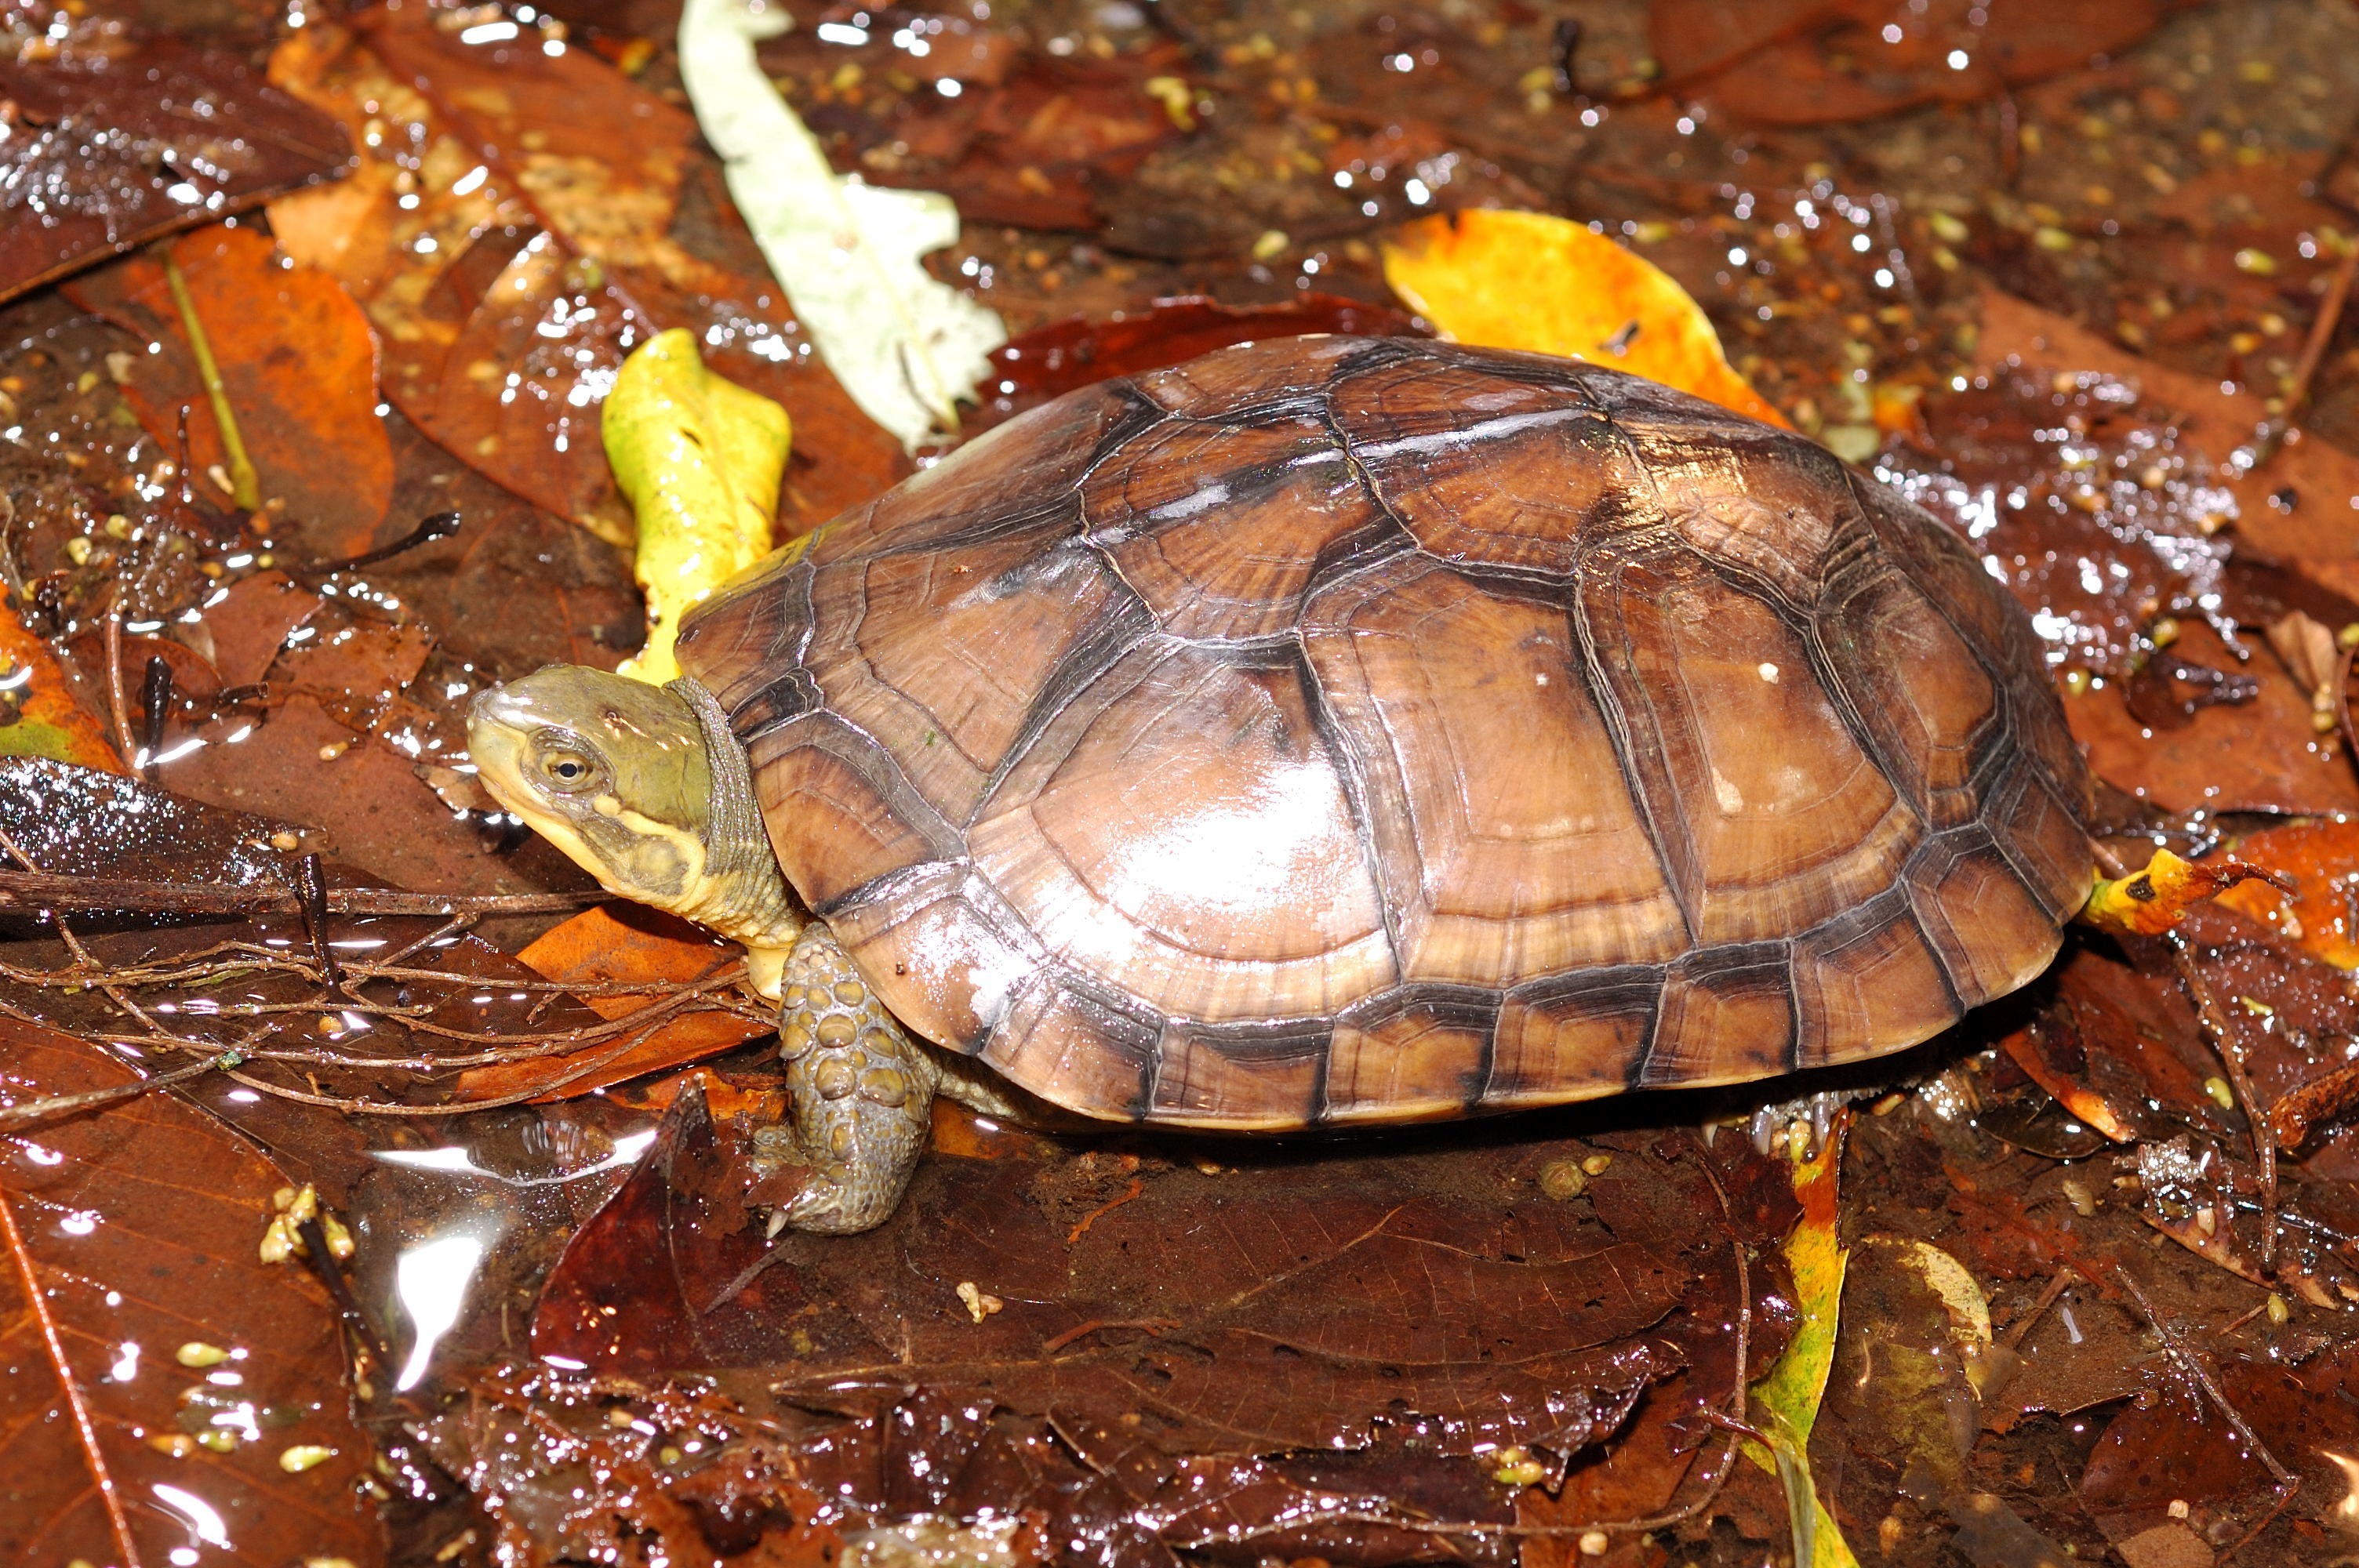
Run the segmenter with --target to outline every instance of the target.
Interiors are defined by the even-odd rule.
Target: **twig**
[[[119,587],[107,611],[103,629],[103,654],[107,665],[106,680],[114,741],[125,768],[136,766],[138,750],[129,721],[125,685],[122,670],[123,643],[123,621]]]
[[[0,908],[199,914],[301,912],[301,903],[292,890],[282,886],[153,881],[0,871]],[[440,915],[552,913],[573,909],[611,897],[602,891],[498,895],[419,893],[381,889],[343,888],[326,891],[327,908],[332,914]]]
[[[2359,244],[2352,244],[2331,280],[2294,370],[2287,385],[2281,419],[2290,422],[2307,403],[2311,382],[2336,333],[2359,266]]]
[[[224,463],[232,483],[232,498],[237,508],[251,513],[261,505],[258,478],[249,460],[206,333],[175,258],[168,248],[163,252],[166,276],[215,417],[224,454]]]
[[[2246,1121],[2260,1173],[2263,1206],[2262,1264],[2273,1271],[2277,1228],[2277,1142],[2273,1117],[2258,1099],[2247,1071],[2244,1049],[2195,960],[2175,931],[2164,936],[2180,978],[2196,1005],[2201,1024],[2212,1039]]]
[[[2018,1350],[2031,1330],[2065,1290],[2082,1277],[2071,1264],[2065,1264],[2059,1268],[2033,1305],[2009,1328],[2006,1343],[2008,1349]]]
[[[108,1087],[50,1097],[0,1108],[0,1128],[16,1129],[123,1100],[204,1076],[214,1071],[224,1071],[241,1065],[246,1058],[233,1047],[190,1065]]]
[[[2221,1553],[2223,1563],[2256,1538],[2299,1491],[2299,1477],[2282,1465],[2222,1390],[2199,1357],[2181,1344],[2173,1331],[2164,1323],[2129,1270],[2115,1262],[2110,1271],[2124,1286],[2169,1356],[2194,1379],[2252,1453],[2269,1470],[2277,1497],[2275,1504],[2245,1534]]]

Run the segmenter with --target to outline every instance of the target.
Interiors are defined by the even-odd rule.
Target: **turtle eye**
[[[560,791],[571,792],[585,787],[594,780],[598,771],[594,760],[580,752],[568,750],[553,750],[543,754],[539,762],[540,772],[551,785]]]

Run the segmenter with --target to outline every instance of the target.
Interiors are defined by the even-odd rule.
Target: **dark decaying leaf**
[[[795,422],[795,453],[782,513],[795,533],[879,492],[908,470],[895,442],[859,413],[815,356],[774,284],[737,276],[692,254],[669,237],[695,123],[683,110],[634,85],[598,58],[528,28],[478,38],[460,15],[415,8],[364,13],[354,27],[310,27],[278,48],[273,80],[352,127],[369,149],[345,185],[274,204],[271,223],[287,253],[336,276],[368,311],[385,343],[385,393],[420,429],[459,459],[543,508],[627,544],[631,524],[604,463],[597,409],[622,358],[636,342],[672,326],[691,327],[713,369],[782,403]]]
[[[329,178],[345,167],[351,152],[343,129],[332,119],[270,86],[235,52],[169,38],[146,38],[98,48],[0,55],[0,283],[1,300],[163,233],[215,221],[286,190]]]
[[[765,45],[760,55],[768,74],[794,84],[796,104],[838,163],[880,183],[939,190],[950,195],[967,222],[1047,230],[1095,230],[1111,216],[1109,191],[1156,149],[1194,125],[1185,50],[1166,42],[1104,59],[1055,57],[1009,27],[945,14],[923,19],[925,54],[906,53],[888,39],[890,26],[872,28],[866,42],[850,47],[801,27]],[[849,67],[853,75],[914,70],[926,81],[953,85],[887,120],[868,112],[861,92],[835,88]]]
[[[2060,0],[2037,6],[1983,5],[1965,0],[1654,0],[1648,13],[1652,38],[1667,75],[1687,87],[1700,87],[1715,104],[1746,119],[1771,124],[1812,124],[1872,118],[1930,102],[1970,103],[2087,64],[2092,58],[2117,52],[2151,32],[2173,6],[2172,0]]]
[[[780,1399],[832,1421],[804,1455],[863,1450],[913,1386],[955,1392],[981,1411],[1051,1422],[1064,1438],[1095,1428],[1136,1456],[1122,1508],[1175,1545],[1204,1478],[1301,1449],[1366,1455],[1403,1443],[1441,1462],[1516,1445],[1552,1455],[1551,1476],[1620,1430],[1648,1389],[1684,1373],[1674,1478],[1707,1433],[1693,1410],[1727,1398],[1740,1318],[1747,1319],[1756,1368],[1782,1345],[1792,1314],[1771,1267],[1756,1264],[1750,1311],[1737,1302],[1734,1245],[1757,1246],[1789,1222],[1793,1201],[1779,1169],[1734,1139],[1708,1152],[1687,1137],[1552,1138],[1538,1124],[1495,1138],[1274,1152],[1266,1145],[1204,1144],[1183,1162],[996,1131],[955,1110],[938,1118],[937,1145],[895,1220],[864,1237],[764,1238],[751,1205],[777,1196],[749,1181],[748,1126],[777,1107],[732,1093],[718,1126],[695,1091],[677,1100],[656,1146],[604,1210],[578,1234],[542,1295],[532,1346],[558,1365],[645,1380],[691,1368],[759,1368]],[[1546,1196],[1540,1177],[1587,1160],[1598,1170],[1577,1198]],[[1253,1509],[1286,1497],[1282,1473],[1252,1473]],[[857,1505],[889,1515],[901,1505],[864,1486]]]
[[[220,1561],[263,1565],[332,1557],[364,1565],[381,1560],[380,1530],[358,1483],[368,1468],[370,1444],[351,1418],[338,1318],[324,1289],[298,1265],[262,1263],[256,1254],[282,1176],[219,1120],[161,1093],[12,1132],[0,1146],[0,1358],[11,1370],[0,1382],[0,1555],[14,1563]],[[0,1093],[8,1104],[136,1081],[136,1070],[72,1038],[10,1022],[0,1043]]]
[[[1319,293],[1305,293],[1279,305],[1235,307],[1196,295],[1158,300],[1143,311],[1118,312],[1106,319],[1071,317],[1020,334],[991,353],[991,371],[980,383],[985,400],[968,427],[980,430],[1072,389],[1100,381],[1175,364],[1221,347],[1268,338],[1329,333],[1373,336],[1425,335],[1412,319],[1386,308]]]
[[[2278,1488],[2257,1454],[2190,1378],[2166,1379],[2156,1398],[2125,1408],[2104,1430],[2078,1490],[2082,1504],[2129,1561],[2167,1562],[2159,1547],[2179,1538],[2206,1550],[2239,1538],[2277,1498]],[[2359,1371],[2347,1346],[2292,1364],[2233,1356],[2219,1357],[2212,1371],[2223,1391],[2272,1454],[2301,1476],[2309,1511],[2336,1518],[2331,1504],[2351,1494],[2350,1462],[2359,1457]],[[2149,1557],[2130,1544],[2143,1537],[2153,1551]]]
[[[196,803],[135,779],[39,758],[16,757],[0,760],[0,830],[32,865],[23,868],[12,855],[4,862],[9,870],[29,869],[60,874],[162,881],[222,881],[242,885],[284,879],[289,852],[305,848],[299,830],[280,819],[200,806]]]
[[[180,238],[171,248],[260,483],[266,513],[301,521],[306,540],[334,556],[367,550],[389,503],[394,474],[392,449],[377,409],[376,346],[367,319],[333,278],[315,268],[288,265],[254,227],[216,227]],[[124,392],[145,428],[168,451],[173,450],[183,409],[187,410],[190,463],[201,476],[224,462],[222,437],[161,262],[142,254],[69,283],[68,296],[158,350],[136,356]]]

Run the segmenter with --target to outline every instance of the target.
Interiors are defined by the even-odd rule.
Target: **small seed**
[[[190,1341],[180,1346],[175,1354],[175,1359],[185,1368],[199,1369],[216,1366],[231,1358],[231,1351],[219,1346],[200,1341]]]
[[[2231,1087],[2224,1078],[2214,1076],[2206,1079],[2202,1087],[2207,1096],[2224,1109],[2234,1109],[2234,1098]]]
[[[230,1429],[213,1426],[198,1434],[195,1439],[199,1445],[210,1451],[221,1454],[234,1453],[238,1444],[237,1434]]]
[[[2273,1292],[2268,1298],[2267,1305],[2267,1314],[2272,1325],[2282,1326],[2290,1320],[2290,1306],[2283,1294]]]
[[[1601,1175],[1611,1167],[1614,1162],[1614,1156],[1607,1153],[1594,1153],[1581,1160],[1581,1169],[1586,1174],[1593,1177]]]
[[[279,1456],[278,1463],[281,1469],[288,1474],[300,1474],[317,1466],[334,1456],[335,1451],[329,1447],[314,1444],[299,1444],[284,1450]]]
[[[1538,1184],[1543,1194],[1552,1200],[1566,1201],[1582,1195],[1588,1184],[1588,1177],[1578,1162],[1567,1159],[1549,1162],[1539,1172]]]
[[[966,1308],[973,1321],[978,1325],[982,1324],[987,1317],[1003,1310],[1005,1303],[1000,1298],[983,1292],[973,1281],[959,1281],[954,1292]]]
[[[1579,1538],[1578,1542],[1579,1550],[1582,1555],[1592,1557],[1603,1557],[1610,1548],[1610,1538],[1604,1530],[1593,1530],[1583,1532]]]

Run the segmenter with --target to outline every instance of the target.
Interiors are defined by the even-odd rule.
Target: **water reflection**
[[[409,1248],[401,1252],[396,1266],[396,1293],[413,1327],[414,1341],[395,1385],[397,1390],[408,1390],[423,1379],[438,1343],[459,1321],[470,1284],[486,1250],[484,1239],[473,1235],[458,1233]]]

